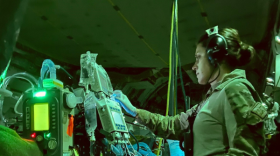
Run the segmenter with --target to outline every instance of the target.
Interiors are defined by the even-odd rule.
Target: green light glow
[[[51,133],[46,133],[45,136],[46,139],[49,139],[51,137]]]
[[[38,91],[40,92],[36,92],[34,95],[34,97],[44,97],[46,95],[46,91]]]
[[[0,76],[0,84],[1,82],[0,87],[2,87],[2,82],[5,78],[8,70],[9,64],[10,66],[11,59],[10,59],[5,69],[1,75]]]

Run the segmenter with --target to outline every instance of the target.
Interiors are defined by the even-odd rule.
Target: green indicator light
[[[44,135],[46,139],[49,139],[51,137],[51,133],[45,133]]]
[[[46,95],[46,91],[38,91],[40,92],[35,92],[34,95],[34,97],[44,97]]]

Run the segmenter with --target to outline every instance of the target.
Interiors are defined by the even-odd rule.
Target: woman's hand
[[[121,105],[126,112],[134,117],[137,115],[136,109],[137,108],[133,106],[130,101],[127,97],[127,96],[123,94],[121,90],[115,90],[113,96],[114,96],[116,101]]]

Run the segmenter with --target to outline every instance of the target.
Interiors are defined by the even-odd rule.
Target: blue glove
[[[126,95],[123,94],[121,90],[115,90],[113,93],[114,98],[115,96],[115,101],[119,103],[123,108],[126,112],[134,117],[137,115],[136,109],[137,108],[133,106],[129,100]]]

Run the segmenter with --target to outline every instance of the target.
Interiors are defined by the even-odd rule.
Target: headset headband
[[[207,29],[206,32],[208,34],[208,38],[209,37],[215,34],[218,34],[218,26],[215,26],[215,27]]]

